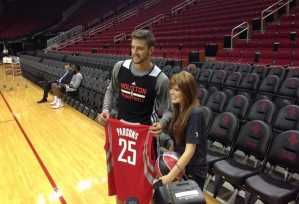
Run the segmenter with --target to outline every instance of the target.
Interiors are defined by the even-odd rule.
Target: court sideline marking
[[[21,125],[15,115],[5,98],[0,89],[0,93],[3,99],[11,113],[13,117],[21,131],[31,149],[39,163],[45,174],[47,178],[52,186],[54,191],[58,194],[59,194],[61,193],[55,182],[50,174],[47,169],[37,152],[31,142]],[[63,204],[67,204],[67,203],[62,195],[60,195],[59,198],[60,202]]]

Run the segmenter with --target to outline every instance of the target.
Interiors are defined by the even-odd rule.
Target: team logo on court
[[[257,122],[254,127],[252,129],[254,130],[255,134],[259,131],[260,131],[259,126],[259,124]]]
[[[292,109],[288,112],[291,114],[292,117],[295,113],[296,115],[295,109],[296,108],[290,108]]]
[[[297,136],[293,133],[291,138],[288,139],[293,146],[295,146],[293,145],[299,141],[297,140],[296,139]]]
[[[226,114],[222,120],[224,121],[224,123],[228,122],[228,116]]]
[[[239,105],[242,101],[240,96],[236,101]]]
[[[264,101],[261,106],[263,109],[266,107],[266,102]]]

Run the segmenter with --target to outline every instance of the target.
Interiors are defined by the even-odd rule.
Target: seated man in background
[[[63,75],[59,80],[55,80],[46,82],[46,84],[44,86],[44,94],[43,98],[39,101],[36,103],[40,103],[47,102],[48,93],[51,88],[51,85],[54,83],[56,83],[69,84],[71,80],[73,75],[72,68],[70,63],[66,63],[65,66],[66,71]]]
[[[71,80],[70,84],[54,83],[52,84],[52,88],[54,96],[54,101],[51,103],[50,104],[55,106],[53,108],[55,109],[63,107],[63,104],[61,100],[61,93],[70,92],[76,91],[77,89],[80,85],[83,79],[83,77],[81,73],[80,72],[80,67],[79,65],[75,65],[73,70],[74,74]]]

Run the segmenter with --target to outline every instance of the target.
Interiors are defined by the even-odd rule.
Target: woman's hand
[[[167,175],[165,176],[159,177],[160,180],[162,180],[163,185],[167,185],[171,183],[172,183],[173,179],[169,177],[171,176]]]

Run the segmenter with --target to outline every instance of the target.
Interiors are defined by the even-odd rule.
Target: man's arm
[[[77,77],[76,80],[75,84],[69,86],[75,88],[77,89],[80,85],[83,79],[83,76],[80,74],[75,77]]]
[[[158,83],[160,85],[159,90],[160,90],[157,98],[160,105],[161,104],[163,107],[164,112],[162,116],[162,117],[159,122],[161,122],[163,125],[163,129],[166,129],[170,123],[171,121],[173,112],[172,107],[172,103],[169,90],[169,80],[165,74],[163,73],[159,74]]]
[[[122,64],[123,64],[123,61],[119,61],[121,62],[116,63],[111,75],[111,80],[109,85],[105,94],[105,96],[103,104],[103,111],[110,111],[113,103],[119,90],[119,82],[117,77]]]

